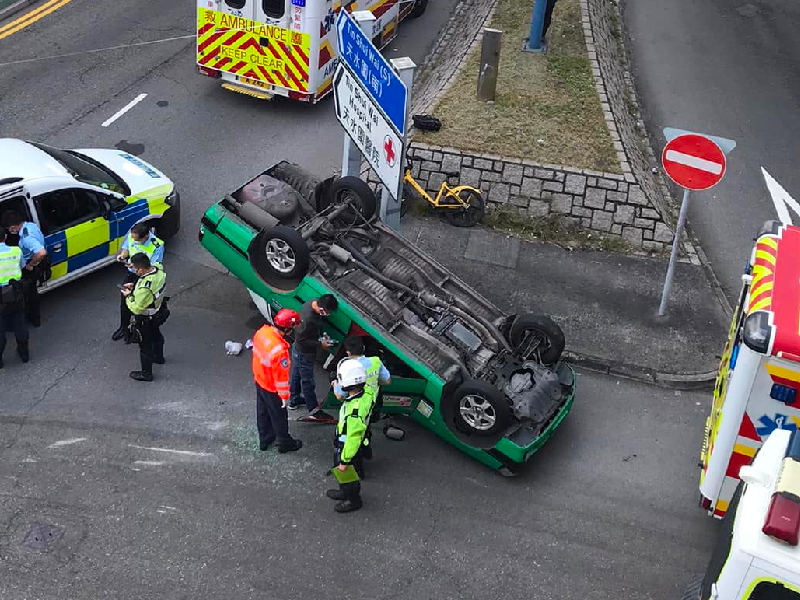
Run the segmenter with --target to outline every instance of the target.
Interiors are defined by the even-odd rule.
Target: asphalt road
[[[730,298],[738,294],[742,270],[752,245],[752,239],[764,220],[778,218],[759,171],[762,165],[796,198],[800,193],[800,174],[796,165],[800,142],[800,90],[797,67],[800,62],[800,41],[795,34],[800,26],[800,6],[791,0],[664,2],[660,0],[637,0],[626,2],[624,12],[629,35],[637,85],[652,138],[663,144],[662,127],[670,126],[713,134],[737,140],[738,146],[729,156],[726,178],[712,190],[697,195],[690,209],[690,221]]]
[[[21,366],[9,344],[0,395],[0,597],[8,600],[71,598],[451,598],[674,599],[707,558],[716,526],[696,507],[697,459],[708,394],[678,393],[583,373],[575,408],[558,432],[517,479],[503,479],[410,423],[406,441],[397,444],[377,435],[376,458],[364,487],[365,509],[351,516],[335,515],[325,495],[331,428],[297,423],[292,429],[306,444],[300,453],[284,456],[256,451],[253,418],[254,396],[247,357],[225,357],[225,339],[245,340],[261,322],[245,291],[198,246],[195,235],[200,213],[217,198],[272,162],[292,159],[322,175],[337,167],[341,137],[329,102],[313,107],[278,101],[268,104],[226,92],[194,72],[192,39],[103,53],[0,67],[0,134],[69,146],[125,147],[152,162],[175,179],[184,199],[183,230],[166,252],[173,315],[165,327],[167,366],[156,368],[156,383],[136,386],[126,374],[137,365],[136,348],[109,341],[116,319],[118,269],[109,268],[43,297],[44,326],[32,332],[32,363]],[[183,3],[133,1],[97,4],[88,0],[73,0],[51,16],[0,42],[0,62],[184,35],[193,30],[193,8]],[[430,3],[430,15],[401,31],[396,54],[421,58],[454,4],[451,0]],[[107,128],[100,124],[142,92],[149,97]]]

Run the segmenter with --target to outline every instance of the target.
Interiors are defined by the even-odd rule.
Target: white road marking
[[[184,450],[171,449],[167,448],[151,447],[143,447],[138,445],[128,444],[129,447],[153,451],[157,452],[172,453],[180,455],[192,456],[205,457],[214,456],[213,454],[204,452],[199,452]]]
[[[54,449],[60,447],[74,444],[82,442],[88,438],[83,437],[81,438],[74,438],[63,440],[57,441],[48,446],[49,449]]]
[[[147,97],[147,93],[143,93],[138,96],[132,101],[116,113],[106,121],[102,123],[102,127],[107,127],[127,112],[137,104]]]
[[[704,171],[717,175],[722,174],[722,164],[707,160],[691,155],[675,151],[676,150],[667,150],[665,158],[670,161]]]
[[[136,460],[138,461],[134,461],[134,464],[140,465],[153,466],[162,466],[164,463],[160,461],[146,461]]]

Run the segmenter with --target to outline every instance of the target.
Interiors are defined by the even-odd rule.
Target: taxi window
[[[262,8],[264,13],[271,18],[280,18],[284,16],[285,10],[285,0],[262,0]]]
[[[45,234],[51,234],[92,219],[100,215],[101,209],[99,200],[95,194],[83,189],[67,189],[55,191],[38,196],[35,200],[43,230]]]
[[[756,585],[749,597],[748,600],[800,600],[800,594],[776,582],[762,581]]]

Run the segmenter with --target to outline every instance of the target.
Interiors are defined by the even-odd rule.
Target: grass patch
[[[495,104],[478,102],[476,96],[480,49],[473,50],[455,81],[433,110],[433,114],[442,120],[443,126],[439,132],[414,134],[418,141],[472,151],[524,158],[538,162],[560,164],[618,173],[620,168],[602,112],[586,51],[578,0],[560,0],[556,5],[548,38],[549,46],[545,55],[522,52],[522,46],[530,31],[531,0],[500,0],[490,26],[503,31]]]
[[[537,218],[527,216],[511,209],[496,209],[486,213],[484,220],[484,225],[496,231],[512,235],[524,239],[552,243],[568,249],[597,250],[625,253],[631,250],[631,246],[620,237],[611,235],[605,236],[596,232],[588,231],[578,226],[568,223],[561,215],[552,213],[545,217]]]

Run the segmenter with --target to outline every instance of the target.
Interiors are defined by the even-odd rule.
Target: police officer
[[[23,363],[29,362],[28,333],[25,319],[23,294],[21,288],[21,282],[24,262],[21,249],[6,244],[6,229],[0,226],[0,368],[4,368],[2,358],[6,343],[6,331],[14,331],[17,347],[17,352]]]
[[[137,253],[130,260],[138,278],[136,283],[128,283],[120,289],[128,308],[135,317],[135,329],[138,333],[140,351],[141,371],[130,371],[130,377],[135,380],[148,382],[153,381],[152,364],[164,364],[164,338],[159,329],[169,315],[164,294],[166,283],[166,275],[161,264],[152,264],[145,253]]]
[[[337,367],[337,377],[338,383],[345,394],[340,410],[335,441],[335,452],[334,467],[343,475],[351,465],[357,473],[363,469],[363,442],[367,431],[370,416],[367,407],[371,407],[374,400],[374,391],[367,388],[367,374],[363,364],[358,359],[344,358]],[[360,494],[360,480],[356,480],[339,484],[339,488],[326,491],[327,497],[339,501],[334,508],[336,512],[345,513],[360,509],[363,503]]]
[[[116,261],[127,263],[128,258],[138,253],[144,253],[150,260],[151,264],[163,264],[164,244],[151,230],[147,223],[141,222],[134,225],[123,241]],[[117,341],[126,337],[126,343],[131,343],[128,335],[131,315],[123,296],[120,303],[120,323],[118,328],[112,335],[112,340]],[[123,285],[136,282],[137,276],[133,267],[128,263],[128,271],[123,281]]]
[[[41,230],[35,223],[25,220],[16,211],[6,211],[2,218],[2,225],[11,234],[18,237],[18,246],[22,252],[24,263],[22,280],[25,299],[25,309],[28,321],[35,327],[39,327],[41,323],[40,302],[37,286],[50,278],[49,259],[45,246],[45,240]]]
[[[289,434],[287,405],[290,397],[290,386],[289,382],[290,366],[289,344],[285,338],[300,323],[300,316],[295,310],[281,309],[276,314],[273,320],[274,325],[265,324],[256,333],[253,339],[253,350],[252,369],[257,392],[257,422],[260,451],[266,451],[273,442],[277,441],[278,453],[284,453],[300,450],[302,442]]]
[[[370,415],[370,423],[378,420],[382,404],[380,386],[391,384],[391,376],[389,371],[378,357],[368,357],[364,355],[365,349],[363,338],[358,336],[353,336],[345,339],[344,346],[347,357],[356,359],[364,366],[366,373],[366,386],[372,393],[361,398],[374,400],[372,406],[363,407]],[[368,430],[365,436],[362,452],[364,459],[372,460],[371,432],[368,424]],[[341,400],[346,396],[336,380],[331,383],[336,397]],[[359,476],[364,478],[364,470],[362,465]]]

